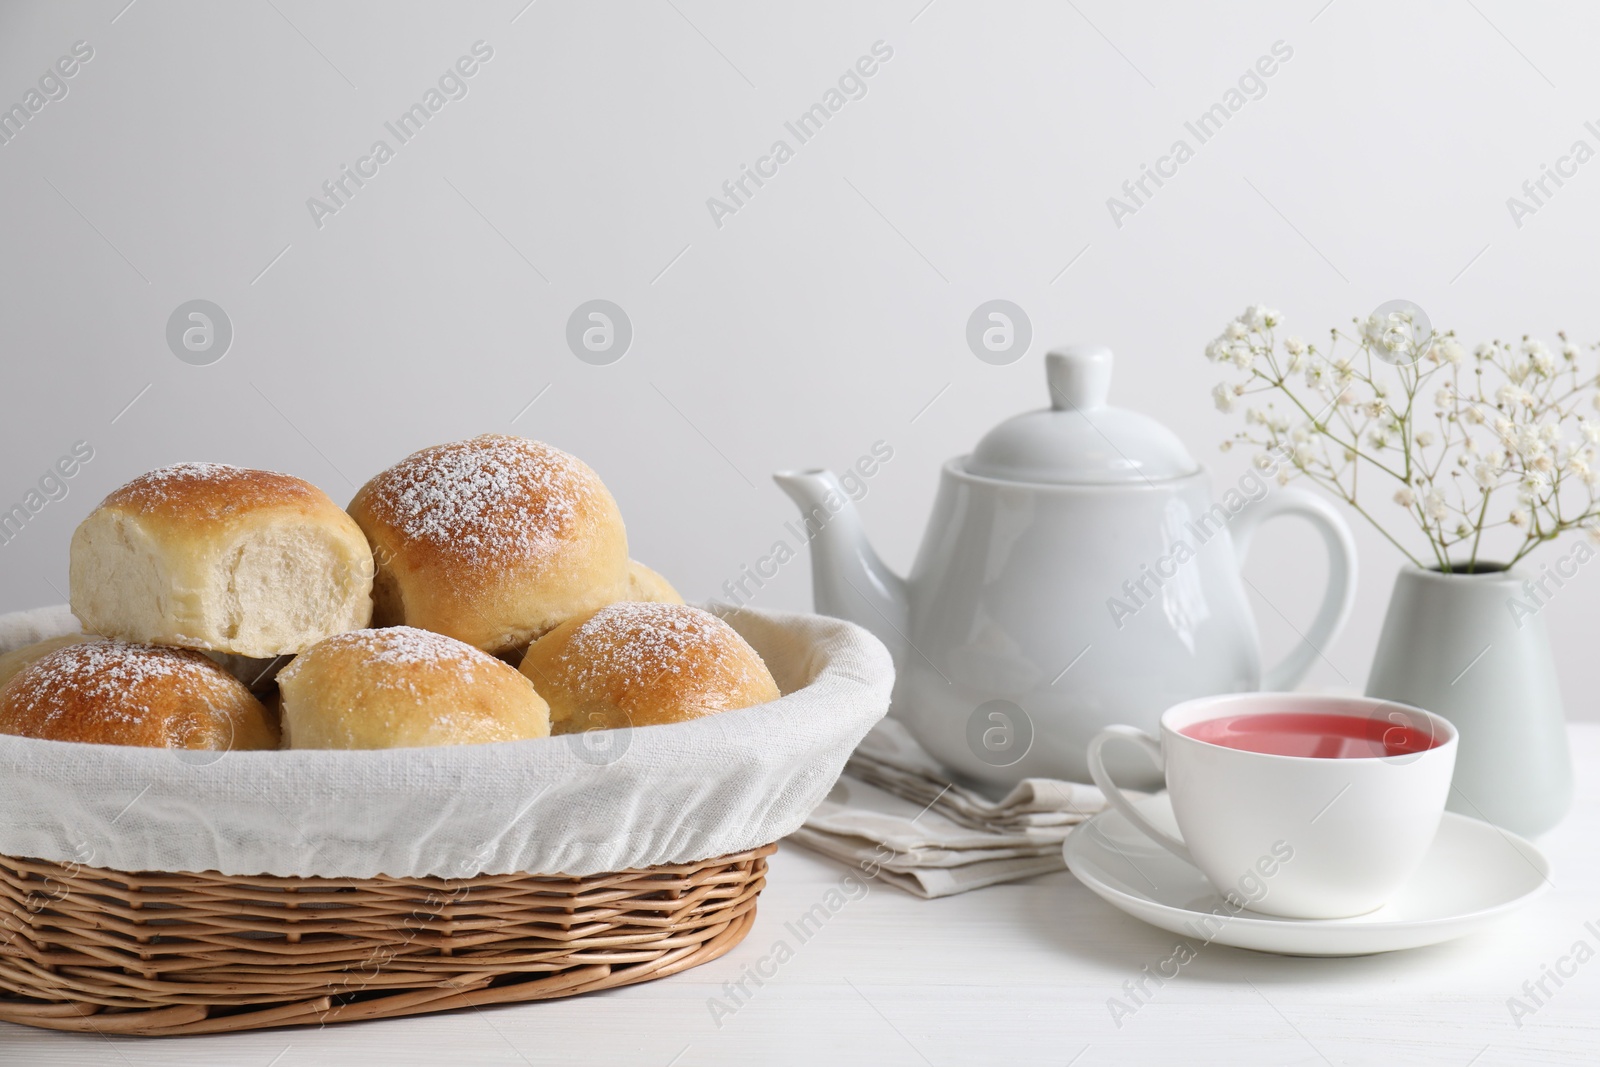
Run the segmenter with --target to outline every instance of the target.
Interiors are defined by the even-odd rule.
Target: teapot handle
[[[1283,487],[1242,511],[1230,526],[1237,558],[1242,567],[1257,527],[1274,518],[1293,515],[1308,519],[1321,535],[1328,553],[1328,580],[1320,608],[1303,638],[1281,661],[1263,672],[1262,689],[1266,691],[1286,691],[1294,688],[1340,632],[1348,618],[1354,602],[1357,565],[1353,535],[1344,519],[1327,500],[1302,490]]]

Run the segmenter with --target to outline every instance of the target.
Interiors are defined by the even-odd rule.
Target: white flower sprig
[[[1561,332],[1556,350],[1526,336],[1516,345],[1496,340],[1467,351],[1451,331],[1434,335],[1404,311],[1354,320],[1354,336],[1332,329],[1327,352],[1292,335],[1278,339],[1281,315],[1258,304],[1245,310],[1205,350],[1208,360],[1235,368],[1238,380],[1217,384],[1211,397],[1223,413],[1243,406],[1246,428],[1222,444],[1225,450],[1239,443],[1275,452],[1290,461],[1279,465],[1280,483],[1297,473],[1341,497],[1418,566],[1424,565],[1365,505],[1362,482],[1378,478],[1396,485],[1391,498],[1426,537],[1435,566],[1444,572],[1488,569],[1479,556],[1485,531],[1501,528],[1513,533],[1509,567],[1541,544],[1581,526],[1600,542],[1600,458],[1600,379],[1593,361]],[[1491,505],[1507,489],[1516,501],[1506,511]],[[1273,398],[1256,407],[1250,399],[1263,394]]]

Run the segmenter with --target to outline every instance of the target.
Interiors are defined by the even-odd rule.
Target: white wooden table
[[[309,1030],[159,1040],[59,1034],[0,1024],[0,1065],[132,1065],[156,1067],[299,1067],[303,1065],[509,1065],[894,1064],[1433,1064],[1600,1064],[1600,724],[1572,727],[1580,790],[1572,816],[1540,842],[1554,862],[1554,888],[1527,910],[1482,935],[1433,948],[1372,957],[1324,960],[1281,958],[1211,945],[1118,1028],[1107,1006],[1127,981],[1170,955],[1175,937],[1121,915],[1064,872],[931,903],[867,881],[832,898],[841,905],[802,941],[790,926],[841,886],[847,868],[790,846],[775,857],[756,926],[746,942],[723,959],[667,980],[569,1000]],[[1544,1004],[1516,1025],[1507,1003],[1582,941],[1589,952]],[[772,975],[758,987],[747,977],[756,966]],[[724,984],[744,979],[748,996]]]

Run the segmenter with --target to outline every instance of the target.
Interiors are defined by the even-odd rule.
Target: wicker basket
[[[888,709],[893,663],[884,646],[852,624],[819,616],[718,608],[763,657],[785,696],[768,704],[672,725],[625,731],[604,758],[560,738],[416,750],[241,752],[198,763],[164,750],[0,737],[0,1022],[114,1034],[177,1035],[371,1019],[571,995],[663,977],[719,957],[747,935],[775,841],[795,831],[836,780],[852,749]],[[0,616],[0,651],[78,629],[63,606]],[[475,875],[482,869],[577,872],[569,875]]]
[[[763,887],[769,846],[711,860],[580,878],[536,875],[483,876],[459,880],[236,877],[208,874],[129,874],[36,860],[0,858],[0,1020],[46,1028],[112,1034],[185,1035],[372,1019],[567,996],[663,977],[717,958],[742,941],[754,920],[756,897]]]

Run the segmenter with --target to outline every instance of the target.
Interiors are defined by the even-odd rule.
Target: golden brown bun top
[[[330,637],[300,655],[278,675],[287,743],[292,748],[369,749],[494,742],[549,736],[548,706],[529,681],[508,664],[459,640],[409,626],[355,630]]]
[[[490,434],[420,450],[374,477],[360,489],[349,510],[367,527],[367,518],[387,528],[399,542],[392,547],[420,567],[438,562],[467,564],[488,569],[546,557],[561,542],[584,535],[584,524],[593,512],[615,510],[615,504],[597,474],[578,458],[537,441],[510,435]]]
[[[192,522],[215,522],[229,519],[261,508],[284,507],[310,511],[338,507],[317,487],[291,475],[214,463],[185,462],[153,470],[130,481],[107,496],[100,506],[165,519]]]
[[[20,672],[0,693],[0,733],[55,740],[148,747],[239,751],[276,748],[279,742],[265,709],[246,687],[201,653],[172,648],[107,641],[71,645],[51,653]]]
[[[550,704],[555,733],[602,726],[649,725],[683,721],[776,700],[781,694],[761,658],[730,625],[707,611],[682,604],[619,602],[567,621],[533,643],[520,668]]]

